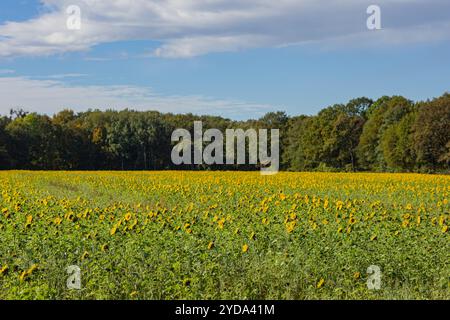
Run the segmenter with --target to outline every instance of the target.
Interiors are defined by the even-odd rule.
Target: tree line
[[[71,110],[64,110],[52,116],[26,112],[21,109],[11,111],[9,115],[0,117],[0,169],[65,170],[153,170],[174,169],[255,170],[255,166],[208,166],[204,165],[176,166],[172,164],[170,156],[173,145],[170,134],[177,128],[193,129],[193,121],[202,121],[205,129],[216,128],[224,132],[227,128],[256,129],[280,129],[281,169],[292,171],[365,171],[388,172],[449,172],[450,164],[450,94],[446,93],[440,97],[428,101],[414,102],[402,96],[382,97],[375,101],[364,97],[351,100],[346,104],[331,105],[312,116],[303,115],[290,117],[284,112],[270,112],[258,120],[235,121],[221,117],[163,113],[152,111],[141,112],[130,110],[119,111],[109,110],[105,111],[93,110],[76,113]]]

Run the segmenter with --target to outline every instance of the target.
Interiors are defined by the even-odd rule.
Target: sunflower
[[[26,218],[25,228],[27,228],[31,226],[33,219],[34,218],[30,215],[29,214]]]
[[[7,264],[3,266],[0,270],[0,276],[7,273],[9,269],[9,267]]]
[[[20,274],[19,279],[20,281],[24,281],[28,279],[34,271],[38,269],[38,265],[37,264],[33,264],[28,270],[24,271]]]
[[[62,221],[63,220],[59,217],[56,217],[53,221],[54,224],[56,225],[60,225]]]
[[[115,234],[117,230],[117,226],[116,225],[110,230],[110,234],[111,236]]]
[[[322,288],[325,283],[325,281],[322,277],[317,284],[316,286],[318,289]]]

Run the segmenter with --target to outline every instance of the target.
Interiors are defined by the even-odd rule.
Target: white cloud
[[[5,69],[0,69],[0,75],[14,74],[15,72],[15,70]]]
[[[69,108],[75,111],[84,111],[88,109],[113,109],[118,110],[128,108],[136,110],[155,110],[163,112],[184,113],[190,112],[200,114],[224,115],[231,118],[258,117],[273,109],[271,105],[258,104],[232,100],[218,99],[198,95],[184,96],[158,94],[147,88],[135,86],[94,86],[68,85],[59,80],[40,80],[23,77],[16,77],[6,76],[0,78],[0,95],[2,99],[0,103],[0,114],[7,114],[10,108],[22,107],[28,111],[50,114],[60,111],[64,108]]]
[[[0,56],[31,55],[49,55],[77,51],[84,51],[102,43],[130,40],[156,40],[163,44],[153,52],[154,56],[175,58],[180,57],[189,57],[214,52],[242,50],[247,48],[281,46],[295,43],[324,42],[345,38],[354,39],[355,43],[373,37],[366,28],[366,9],[374,0],[180,0],[41,0],[47,12],[34,19],[22,22],[10,22],[0,25]],[[390,44],[400,42],[404,39],[417,42],[428,42],[430,33],[434,41],[449,40],[450,2],[446,0],[377,0],[377,4],[381,6],[384,32],[380,39]],[[66,25],[66,7],[76,4],[80,6],[82,14],[81,30],[67,30]]]
[[[86,77],[88,76],[87,74],[77,73],[65,73],[63,74],[55,74],[42,77],[42,78],[49,79],[59,79],[76,78]]]

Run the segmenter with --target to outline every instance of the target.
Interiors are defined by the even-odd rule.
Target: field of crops
[[[262,176],[258,173],[227,172],[22,172],[0,172],[0,299],[390,299],[423,298],[450,299],[450,177],[433,175],[306,173],[281,173],[275,176]],[[81,290],[67,289],[67,266],[79,266],[81,273]],[[369,290],[367,268],[372,265],[381,268],[381,285],[379,290]]]

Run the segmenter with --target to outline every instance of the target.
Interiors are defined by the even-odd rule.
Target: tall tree
[[[56,169],[60,167],[61,160],[58,148],[58,143],[59,135],[55,127],[53,126],[49,117],[32,113],[21,118],[17,118],[8,124],[6,129],[12,140],[11,149],[11,154],[14,158],[18,168],[23,169],[29,168],[36,169]]]
[[[379,99],[369,107],[366,113],[367,121],[364,126],[357,149],[358,160],[362,167],[367,170],[374,170],[381,171],[385,170],[387,165],[384,157],[384,153],[380,142],[383,136],[390,126],[395,125],[407,114],[413,111],[413,103],[405,98],[400,96],[386,97],[386,96]]]
[[[414,134],[414,148],[417,155],[418,165],[423,168],[433,170],[449,168],[448,154],[449,150],[448,148],[450,141],[450,94],[448,93],[440,97],[431,101],[419,105],[416,121],[413,126]]]
[[[10,120],[9,118],[5,117],[0,117],[0,170],[2,169],[6,169],[10,168],[11,162],[11,158],[8,151],[8,143],[10,140],[5,129]]]
[[[412,112],[407,114],[398,122],[389,126],[383,133],[380,143],[380,147],[383,153],[383,157],[386,163],[388,170],[395,171],[413,171],[416,163],[416,157],[413,145],[413,130],[412,126],[415,120],[415,113]]]

